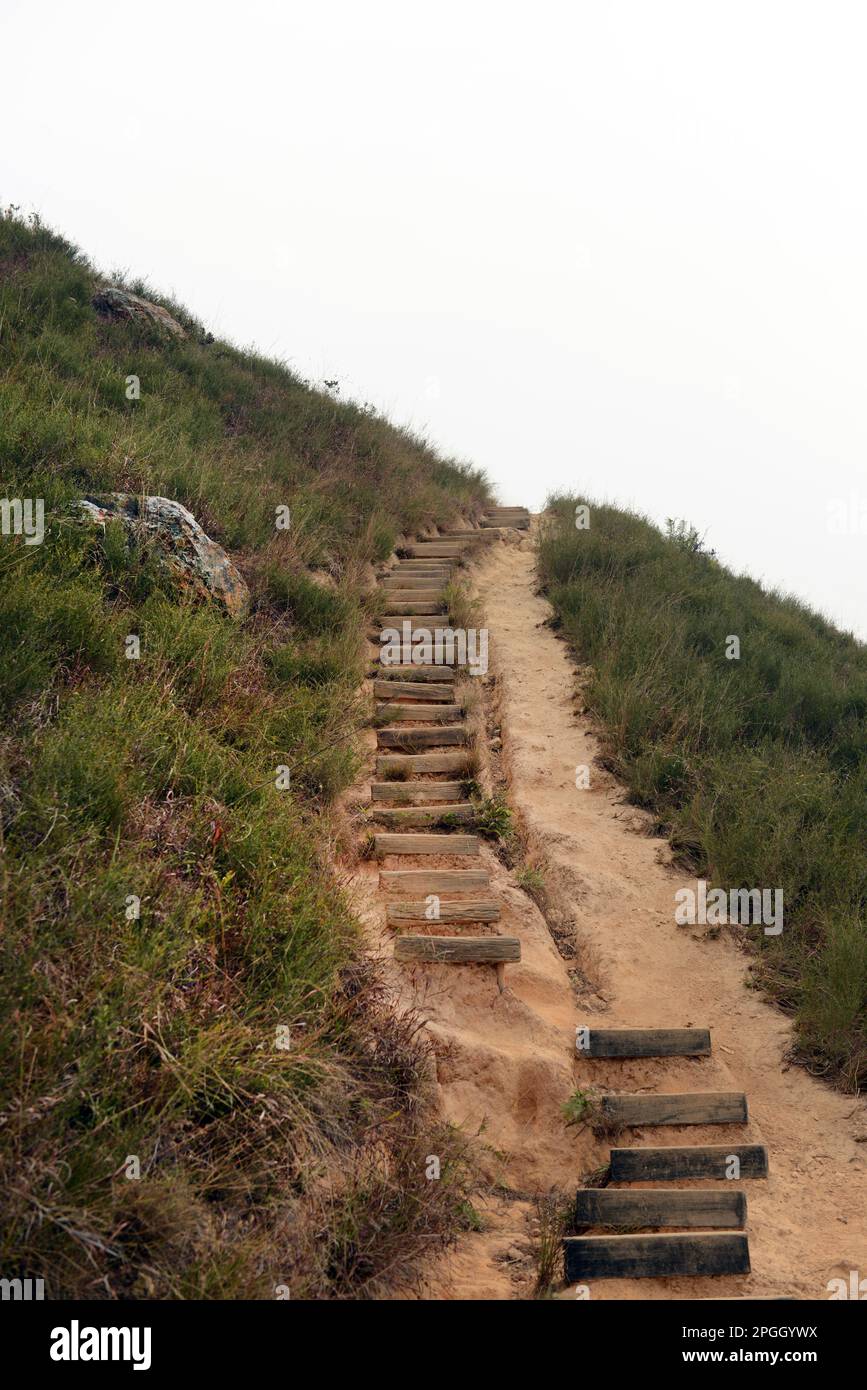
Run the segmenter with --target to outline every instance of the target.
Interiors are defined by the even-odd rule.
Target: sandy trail
[[[593,762],[598,747],[588,722],[576,712],[576,671],[563,644],[545,624],[552,610],[535,592],[533,542],[527,539],[517,548],[494,545],[475,573],[503,686],[504,737],[511,770],[513,799],[541,840],[560,886],[569,894],[576,913],[578,938],[599,970],[597,985],[605,1002],[575,1000],[578,1021],[594,1021],[609,1026],[710,1026],[713,1048],[711,1058],[575,1063],[580,1083],[615,1090],[744,1090],[752,1116],[748,1125],[634,1130],[620,1142],[634,1144],[764,1142],[769,1150],[770,1179],[746,1182],[752,1275],[725,1279],[606,1281],[593,1287],[593,1297],[614,1298],[784,1294],[805,1298],[827,1298],[826,1281],[858,1269],[867,1276],[867,1161],[865,1105],[856,1098],[841,1096],[785,1060],[792,1030],[784,1016],[745,987],[748,959],[724,931],[715,941],[700,928],[680,927],[674,923],[674,891],[691,880],[662,861],[668,858],[662,842],[639,832],[644,818],[625,802],[622,788]],[[589,790],[576,789],[575,770],[581,763],[591,767]],[[576,1164],[562,1185],[578,1176]]]
[[[535,1272],[529,1254],[533,1195],[552,1190],[573,1191],[582,1175],[607,1163],[609,1145],[564,1124],[561,1107],[575,1087],[617,1091],[745,1090],[751,1118],[747,1125],[627,1130],[619,1143],[637,1146],[761,1142],[769,1149],[770,1179],[745,1182],[752,1274],[722,1278],[595,1281],[592,1299],[701,1298],[772,1295],[826,1299],[828,1280],[858,1270],[867,1278],[867,1144],[864,1103],[835,1093],[784,1060],[791,1034],[786,1018],[745,987],[748,959],[724,932],[716,939],[674,923],[674,891],[688,881],[668,865],[665,845],[646,833],[647,819],[625,802],[622,788],[593,762],[598,746],[589,725],[577,712],[577,673],[564,645],[545,624],[551,608],[535,594],[534,544],[530,538],[487,546],[470,573],[485,610],[498,686],[505,758],[514,802],[548,859],[547,880],[575,920],[578,958],[592,980],[589,988],[557,949],[543,916],[490,848],[481,853],[503,912],[500,931],[522,938],[522,962],[506,969],[507,990],[500,994],[490,966],[394,966],[376,864],[362,864],[354,877],[356,905],[386,959],[396,996],[421,1012],[435,1042],[436,1096],[443,1116],[479,1140],[489,1188],[475,1199],[485,1230],[462,1237],[455,1248],[431,1264],[422,1297],[442,1299],[507,1299],[529,1296]],[[712,1031],[712,1057],[593,1062],[575,1056],[575,1027],[594,1022],[599,1026],[708,1026]],[[575,768],[582,763],[591,767],[590,789],[576,789]]]

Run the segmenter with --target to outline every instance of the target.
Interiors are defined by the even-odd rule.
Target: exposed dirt
[[[746,987],[749,959],[729,933],[675,925],[674,892],[690,880],[670,865],[664,843],[650,836],[647,818],[626,803],[622,788],[594,762],[598,746],[581,708],[576,667],[550,628],[548,603],[536,596],[532,539],[488,547],[472,574],[487,617],[512,800],[548,860],[546,878],[553,897],[576,922],[575,944],[557,949],[543,916],[490,849],[482,857],[503,910],[501,931],[521,937],[523,962],[506,970],[507,989],[500,994],[491,967],[390,967],[398,996],[423,1012],[436,1045],[436,1086],[442,1113],[469,1134],[479,1134],[491,1191],[476,1202],[485,1226],[432,1265],[424,1296],[432,1298],[515,1298],[529,1294],[534,1273],[528,1255],[533,1193],[574,1190],[582,1174],[606,1164],[609,1144],[564,1123],[561,1107],[574,1088],[625,1091],[744,1090],[751,1110],[747,1126],[630,1129],[619,1142],[636,1146],[760,1142],[769,1150],[770,1178],[745,1183],[752,1275],[721,1278],[596,1281],[592,1299],[699,1298],[775,1295],[827,1299],[827,1281],[858,1270],[867,1277],[867,1143],[864,1102],[840,1095],[785,1061],[791,1030],[786,1018]],[[574,1048],[576,1026],[594,1022],[600,1026],[710,1026],[712,1057],[613,1062],[579,1059]],[[357,905],[388,957],[391,953],[376,865],[368,864],[355,877]],[[590,766],[590,789],[576,788],[577,766]]]

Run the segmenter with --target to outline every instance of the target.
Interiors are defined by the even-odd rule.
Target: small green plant
[[[577,1124],[590,1122],[595,1114],[598,1103],[593,1093],[577,1088],[562,1106],[561,1110],[567,1127]]]
[[[516,871],[515,878],[517,885],[531,896],[539,896],[545,892],[545,882],[543,874],[538,868],[530,866],[523,866]]]
[[[562,1241],[568,1229],[573,1202],[564,1194],[556,1191],[534,1198],[534,1231],[533,1254],[536,1270],[534,1297],[538,1299],[545,1298],[561,1280],[563,1248]]]
[[[504,797],[498,795],[474,802],[474,826],[479,833],[493,839],[506,839],[511,835],[513,827],[511,811]]]
[[[704,544],[704,537],[695,526],[689,524],[683,519],[677,519],[668,517],[666,521],[666,538],[679,549],[689,555],[706,555],[712,558],[716,552],[711,549],[707,549]]]

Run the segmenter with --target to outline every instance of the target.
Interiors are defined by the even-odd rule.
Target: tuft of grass
[[[724,888],[782,889],[786,919],[781,936],[750,935],[759,958],[756,977],[771,996],[795,1017],[798,1060],[854,1091],[867,1083],[867,715],[867,648],[801,603],[725,569],[686,523],[670,522],[667,535],[636,514],[591,503],[591,527],[575,529],[575,497],[553,498],[539,539],[538,570],[561,631],[586,669],[584,700],[601,727],[606,763],[625,782],[635,802],[650,809],[667,832],[682,866]],[[728,636],[740,637],[740,659],[726,659]]]
[[[538,868],[524,865],[515,871],[515,881],[519,887],[537,900],[545,894],[545,881],[544,876]]]
[[[473,804],[474,829],[479,833],[491,839],[506,840],[513,834],[513,820],[511,811],[504,796],[497,795],[493,797],[476,799]]]
[[[453,628],[466,630],[481,627],[481,610],[478,600],[474,598],[467,584],[452,578],[445,587],[443,594],[450,621]]]
[[[570,1126],[577,1124],[589,1122],[594,1116],[596,1109],[596,1099],[593,1093],[577,1088],[561,1107],[565,1125]]]
[[[568,1232],[571,1214],[574,1209],[574,1201],[561,1192],[555,1191],[534,1198],[534,1225],[533,1256],[536,1269],[536,1276],[533,1296],[538,1299],[546,1298],[562,1281],[563,1259],[563,1238]]]

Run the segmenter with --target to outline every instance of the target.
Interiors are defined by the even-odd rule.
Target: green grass
[[[724,569],[690,528],[671,524],[666,536],[640,516],[592,503],[590,529],[575,529],[574,507],[588,498],[555,498],[539,542],[539,573],[561,629],[586,671],[586,701],[602,727],[606,760],[629,788],[633,801],[653,811],[684,867],[724,888],[782,888],[786,902],[783,935],[773,939],[754,932],[758,980],[795,1019],[799,1060],[854,1091],[867,1079],[867,649],[797,601]],[[740,637],[740,660],[725,658],[728,636]]]
[[[333,801],[356,777],[366,598],[362,578],[404,532],[478,509],[488,494],[482,477],[373,414],[314,390],[282,365],[212,340],[184,309],[168,304],[190,333],[183,343],[96,315],[89,300],[100,278],[77,251],[41,224],[0,217],[0,439],[4,496],[45,498],[47,535],[41,547],[0,536],[0,889],[3,919],[0,1176],[5,1198],[0,1273],[45,1278],[47,1297],[270,1298],[281,1284],[296,1298],[367,1297],[408,1279],[418,1256],[464,1223],[467,1166],[461,1142],[432,1118],[420,1098],[423,1057],[414,1024],[393,1011],[329,861]],[[251,616],[237,626],[216,609],[178,600],[146,547],[131,547],[120,527],[90,528],[75,521],[70,504],[86,491],[158,493],[182,502],[238,563],[253,592]],[[425,1181],[427,1154],[440,1154],[442,1179]],[[127,375],[141,377],[141,401],[126,400]],[[275,509],[290,506],[292,528],[275,530]],[[140,636],[141,659],[125,658],[127,635]],[[141,1178],[124,1176],[129,1157],[140,1159]],[[279,766],[290,767],[289,789],[275,786]]]

